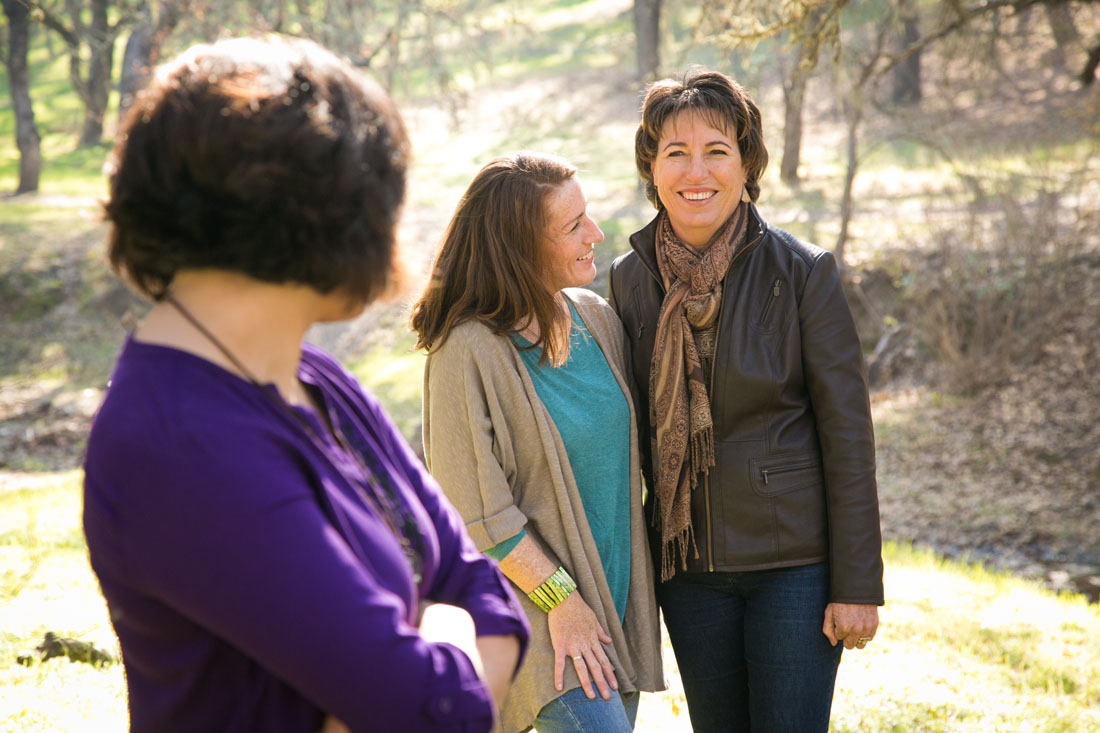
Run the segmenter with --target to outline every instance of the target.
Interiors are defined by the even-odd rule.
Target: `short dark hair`
[[[240,38],[195,46],[159,69],[149,87],[138,96],[122,124],[108,167],[110,196],[104,208],[111,227],[107,254],[113,267],[145,295],[159,300],[181,269],[212,268],[237,272],[265,282],[303,284],[323,293],[340,291],[368,303],[388,288],[394,276],[395,228],[405,193],[409,143],[402,120],[385,92],[332,54],[310,41],[270,37],[263,39]]]
[[[543,153],[521,152],[493,159],[478,172],[460,200],[436,254],[429,283],[414,306],[409,324],[418,335],[417,348],[436,349],[442,345],[454,327],[472,318],[484,322],[497,333],[512,333],[518,325],[534,319],[539,329],[540,363],[548,359],[555,365],[563,364],[568,351],[568,321],[558,307],[544,279],[548,268],[543,243],[547,235],[547,201],[551,193],[576,175],[576,167],[559,157]]]
[[[651,165],[656,159],[659,140],[666,123],[685,111],[694,111],[702,114],[709,124],[716,129],[727,131],[736,141],[747,176],[745,187],[754,203],[760,195],[760,179],[768,163],[768,154],[763,137],[760,111],[745,89],[724,73],[694,67],[686,73],[682,81],[667,79],[655,82],[648,87],[643,103],[641,118],[635,137],[636,167],[643,182],[647,198],[659,209],[664,208],[654,183]]]

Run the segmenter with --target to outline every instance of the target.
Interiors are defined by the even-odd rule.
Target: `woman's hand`
[[[461,649],[471,660],[479,676],[484,679],[482,660],[476,642],[476,633],[473,619],[465,609],[453,605],[438,603],[431,603],[424,606],[419,623],[419,631],[422,638],[431,643],[446,642]]]
[[[330,715],[325,718],[322,728],[320,729],[318,733],[351,733],[349,728],[343,723],[336,718]]]
[[[518,639],[511,635],[486,635],[477,637],[477,646],[480,653],[484,670],[483,678],[489,691],[495,706],[499,709],[509,689],[519,659],[520,647]]]
[[[831,603],[826,606],[823,628],[823,632],[833,646],[842,641],[846,649],[858,648],[863,649],[874,637],[879,623],[877,606],[870,604],[853,604]]]
[[[611,643],[611,639],[599,623],[595,614],[580,596],[579,592],[574,591],[566,599],[550,610],[548,617],[549,631],[555,654],[554,673],[555,689],[563,690],[566,658],[571,658],[586,696],[590,699],[596,699],[592,684],[604,700],[610,699],[612,691],[618,691],[618,684],[611,664],[602,645]]]
[[[595,614],[582,598],[579,591],[575,591],[548,612],[548,628],[555,656],[553,673],[555,688],[560,691],[564,688],[564,670],[567,657],[574,664],[584,692],[589,699],[595,699],[596,690],[604,700],[610,699],[611,691],[618,691],[618,685],[613,668],[601,644],[611,644],[611,638],[601,626]],[[516,546],[499,564],[500,570],[527,595],[555,572],[558,566],[547,558],[531,538],[530,534],[525,534]]]

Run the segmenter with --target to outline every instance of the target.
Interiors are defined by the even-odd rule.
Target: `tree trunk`
[[[308,0],[297,0],[298,16],[304,37],[309,38],[314,38],[314,32],[310,4]]]
[[[40,137],[35,124],[33,107],[29,91],[29,77],[27,59],[29,40],[28,6],[20,0],[2,0],[4,12],[8,18],[9,30],[9,43],[7,61],[13,109],[16,123],[16,142],[20,155],[20,169],[19,182],[15,194],[38,190],[41,167]]]
[[[849,223],[852,217],[854,208],[853,189],[859,162],[858,155],[858,132],[863,113],[862,98],[857,94],[855,99],[846,102],[847,134],[847,165],[841,205],[841,219],[840,228],[834,250],[834,256],[841,271],[846,268],[845,254]]]
[[[404,35],[408,6],[407,0],[399,0],[396,11],[396,16],[393,28],[386,38],[386,46],[389,52],[384,73],[385,87],[388,92],[393,93],[394,85],[397,71],[401,63],[401,40]],[[433,75],[429,71],[429,76]]]
[[[784,98],[784,144],[780,170],[781,180],[790,185],[797,184],[800,159],[803,109],[806,84],[817,65],[821,43],[820,34],[821,24],[825,16],[825,8],[819,8],[809,13],[803,22],[801,30],[802,39],[799,43],[797,62],[783,86]]]
[[[151,66],[153,27],[147,11],[140,22],[133,28],[126,42],[119,82],[119,119],[121,120],[132,103],[136,95],[144,86],[148,80]]]
[[[893,75],[892,101],[894,105],[907,105],[919,102],[922,96],[921,83],[921,52],[917,50],[907,54],[894,68]],[[898,41],[900,53],[904,53],[920,40],[917,5],[915,0],[900,0],[899,5],[899,19],[901,26],[901,33]]]
[[[801,71],[800,67],[796,66],[787,82],[783,85],[784,99],[784,141],[780,172],[781,180],[789,185],[797,184],[803,124],[802,119],[806,84],[808,80],[808,74]]]
[[[659,69],[659,31],[661,8],[661,0],[634,0],[633,9],[635,34],[636,38],[636,52],[637,74],[639,80],[644,81],[655,79]]]
[[[88,36],[90,55],[87,80],[88,97],[86,101],[84,121],[78,145],[82,147],[98,145],[102,139],[104,120],[111,85],[113,61],[113,51],[115,36],[109,25],[108,18],[108,0],[90,0],[92,24],[88,29]]]
[[[1097,44],[1090,52],[1087,62],[1079,77],[1083,86],[1089,86],[1095,81],[1096,71],[1100,64],[1100,44]]]
[[[1056,43],[1053,58],[1058,67],[1063,70],[1067,68],[1067,48],[1080,41],[1080,36],[1074,23],[1072,14],[1068,4],[1044,4],[1043,7],[1049,24]]]
[[[160,50],[165,40],[178,23],[188,4],[188,0],[167,0],[160,4],[155,26],[148,6],[139,23],[135,26],[128,39],[124,52],[119,84],[120,97],[119,102],[119,118],[121,119],[137,94],[147,84],[153,69],[160,59]]]

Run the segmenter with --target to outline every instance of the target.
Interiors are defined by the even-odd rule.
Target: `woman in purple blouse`
[[[107,216],[111,223],[109,261],[155,305],[125,343],[89,438],[85,468],[84,523],[91,561],[106,596],[126,667],[131,726],[136,731],[487,730],[528,642],[524,616],[495,567],[475,550],[457,515],[378,406],[332,358],[301,343],[312,323],[353,318],[391,283],[395,220],[404,195],[408,145],[401,119],[384,93],[323,49],[307,42],[241,40],[198,46],[162,69],[128,114],[112,158]]]

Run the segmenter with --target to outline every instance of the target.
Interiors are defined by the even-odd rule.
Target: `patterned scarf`
[[[656,240],[657,263],[666,293],[659,312],[649,387],[651,425],[657,426],[651,454],[656,457],[654,521],[661,538],[661,581],[667,580],[675,574],[675,551],[680,552],[681,568],[686,570],[689,546],[698,558],[691,521],[691,492],[697,485],[699,473],[706,475],[714,462],[714,441],[712,420],[703,361],[711,362],[722,297],[721,284],[737,247],[745,236],[747,206],[740,205],[702,253],[683,243],[674,233],[665,210],[660,215]],[[696,345],[705,345],[707,353],[701,354]]]

